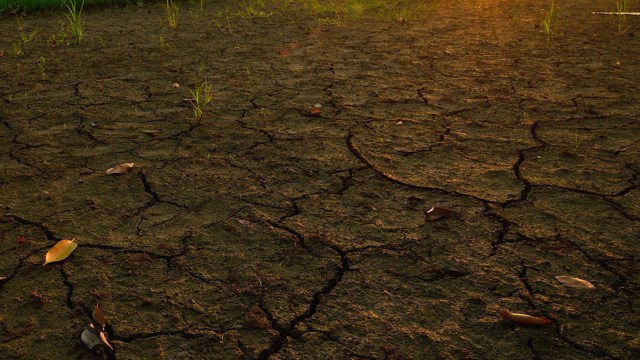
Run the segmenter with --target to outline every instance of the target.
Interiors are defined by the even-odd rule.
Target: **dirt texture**
[[[578,0],[559,4],[551,38],[540,27],[548,5],[534,0],[434,1],[408,21],[368,16],[331,22],[296,6],[261,17],[219,16],[237,2],[206,2],[204,10],[182,3],[176,30],[169,29],[162,6],[85,10],[86,37],[80,45],[49,44],[64,13],[35,14],[23,18],[24,33],[37,32],[20,57],[9,56],[8,50],[19,38],[15,14],[0,16],[0,166],[0,359],[19,359],[637,359],[640,352],[640,46],[638,17],[628,16],[628,28],[620,34],[617,17],[589,13],[615,10],[613,1]],[[79,338],[96,302],[103,308],[114,353],[90,352]],[[215,98],[200,120],[195,120],[189,99],[199,71],[213,86]],[[42,267],[45,252],[59,240],[73,238],[79,246],[67,260]],[[538,327],[516,325],[499,317],[500,310],[547,317],[554,324]],[[595,290],[572,289],[555,280],[558,274],[590,280]],[[434,205],[457,213],[431,222],[425,214]],[[107,176],[105,170],[123,162],[136,163],[129,173]],[[310,116],[313,105],[321,104],[319,116]]]

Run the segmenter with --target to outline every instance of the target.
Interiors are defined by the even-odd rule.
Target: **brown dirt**
[[[538,359],[635,358],[640,352],[640,205],[640,46],[638,17],[628,17],[630,29],[620,35],[615,17],[589,14],[613,9],[613,2],[580,0],[559,4],[556,34],[548,41],[539,26],[545,11],[539,1],[435,1],[416,19],[404,22],[374,18],[349,19],[340,24],[322,24],[302,10],[249,19],[216,16],[228,3],[207,4],[205,15],[183,4],[177,30],[167,29],[162,7],[86,10],[87,37],[81,45],[49,47],[47,39],[56,32],[63,13],[31,15],[24,19],[24,32],[39,31],[20,58],[6,53],[19,37],[14,15],[0,17],[0,96],[0,276],[7,277],[0,286],[0,358],[27,359],[103,358],[84,347],[79,336],[94,304],[99,303],[109,319],[108,331],[118,359]],[[215,100],[199,123],[193,119],[188,92],[200,67],[214,86]],[[41,267],[46,250],[62,238],[75,238],[79,246],[66,262]],[[555,324],[538,328],[517,326],[498,318],[501,309],[547,316]],[[553,278],[560,274],[590,280],[597,288],[592,291],[567,288]],[[455,210],[459,216],[428,222],[424,213],[433,205]],[[127,175],[105,176],[104,170],[122,162],[137,163]],[[46,80],[41,80],[37,63],[41,55],[46,59]],[[308,116],[314,103],[323,105],[321,117]],[[161,35],[171,48],[160,48]]]

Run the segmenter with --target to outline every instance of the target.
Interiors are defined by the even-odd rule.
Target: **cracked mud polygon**
[[[0,97],[0,278],[0,357],[10,359],[107,359],[107,354],[89,352],[79,338],[96,302],[108,317],[107,331],[118,359],[633,359],[640,353],[640,187],[640,47],[637,16],[627,18],[630,29],[620,33],[616,17],[589,14],[593,11],[612,11],[612,1],[580,1],[559,3],[556,32],[549,40],[539,27],[546,11],[539,1],[432,1],[406,22],[377,16],[324,22],[296,7],[264,17],[216,16],[229,3],[205,3],[204,15],[197,6],[182,5],[177,29],[168,29],[162,6],[92,9],[85,11],[87,36],[80,45],[51,47],[47,40],[57,30],[64,13],[41,13],[24,17],[24,31],[38,31],[22,57],[10,57],[6,50],[19,38],[15,15],[0,16]],[[214,89],[214,99],[200,121],[194,121],[189,92],[200,69]],[[61,239],[75,238],[79,246],[64,262],[42,266],[45,252]],[[517,326],[498,317],[501,309],[547,317],[554,324],[542,327]],[[588,279],[596,290],[569,289],[553,278],[559,274]],[[433,206],[454,210],[458,216],[426,222],[425,213]],[[105,177],[105,170],[126,161],[137,165],[127,174]],[[46,58],[46,80],[42,80],[38,60]],[[322,106],[320,116],[309,116],[316,102]]]

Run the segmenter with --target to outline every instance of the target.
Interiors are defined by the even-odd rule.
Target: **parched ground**
[[[24,34],[38,31],[18,58],[8,54],[20,37],[15,14],[0,16],[0,167],[0,343],[1,359],[520,359],[634,359],[640,352],[640,46],[638,17],[629,16],[621,29],[617,17],[589,13],[615,10],[614,1],[560,1],[550,40],[540,28],[548,4],[530,0],[435,1],[418,7],[406,22],[390,17],[327,18],[298,7],[242,17],[229,10],[236,2],[206,3],[204,10],[183,3],[176,30],[168,29],[163,7],[88,9],[85,14],[87,36],[81,44],[50,46],[49,39],[58,32],[64,13],[43,13],[23,17]],[[90,352],[79,338],[96,302],[108,317],[107,332],[116,351],[110,355]],[[195,120],[189,100],[198,72],[214,86],[214,100],[200,121]],[[41,266],[46,252],[59,240],[75,238],[79,248],[64,262]],[[546,317],[554,323],[543,327],[518,326],[499,318],[501,309]],[[567,275],[589,280],[597,289],[581,290],[564,286],[553,277]],[[425,213],[433,206],[454,210],[458,215],[429,222]],[[127,174],[106,176],[106,169],[128,161],[136,164]],[[321,115],[310,116],[315,103],[321,104]]]

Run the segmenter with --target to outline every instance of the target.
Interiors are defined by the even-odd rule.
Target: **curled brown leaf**
[[[454,211],[449,209],[433,206],[426,213],[426,221],[434,221],[438,220],[442,218],[452,217],[456,217],[458,214]]]
[[[104,329],[106,324],[106,317],[103,312],[100,308],[97,302],[92,312],[92,317],[95,322],[100,325],[101,328]]]
[[[135,163],[123,163],[111,168],[110,168],[106,171],[106,175],[120,174],[125,173],[132,169],[134,167]]]
[[[512,312],[505,310],[501,310],[500,314],[503,319],[522,325],[539,326],[548,325],[554,323],[550,320],[542,316],[534,316],[526,314]]]

